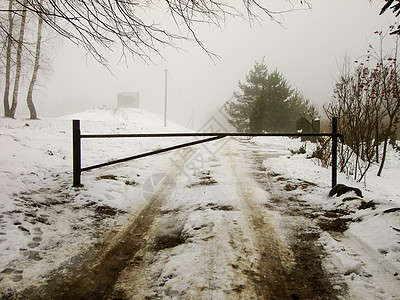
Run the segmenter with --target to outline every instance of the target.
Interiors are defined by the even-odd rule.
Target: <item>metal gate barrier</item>
[[[337,117],[332,117],[332,133],[245,133],[169,133],[159,134],[155,133],[147,134],[81,134],[80,125],[80,120],[73,120],[73,129],[72,133],[73,145],[73,186],[78,187],[82,186],[81,179],[81,173],[86,171],[132,160],[173,150],[198,144],[212,141],[224,138],[229,136],[234,137],[265,137],[269,136],[282,137],[293,137],[312,136],[321,137],[323,136],[332,137],[332,188],[337,182],[337,147],[338,137],[344,144],[344,136],[337,132]],[[203,139],[177,145],[140,154],[112,161],[86,167],[82,167],[81,162],[81,139],[106,138],[146,138],[148,137],[210,137]]]

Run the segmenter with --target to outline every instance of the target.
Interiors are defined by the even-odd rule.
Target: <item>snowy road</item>
[[[2,150],[0,161],[1,184],[0,221],[0,299],[160,299],[380,299],[389,300],[400,299],[400,195],[398,189],[398,179],[400,175],[400,154],[393,149],[389,152],[387,167],[382,177],[373,176],[378,166],[373,164],[367,182],[359,183],[342,173],[338,174],[339,182],[361,189],[365,197],[361,199],[350,193],[337,197],[329,197],[331,170],[321,167],[318,160],[310,158],[316,145],[286,138],[225,139],[198,146],[82,173],[83,188],[71,187],[71,119],[81,119],[83,133],[186,132],[184,128],[172,124],[166,129],[161,118],[143,110],[102,108],[90,110],[64,119],[47,119],[32,121],[24,119],[0,119],[0,142]],[[85,140],[82,146],[84,166],[168,147],[189,139],[170,139]],[[306,154],[297,154],[300,148],[306,149]]]
[[[288,199],[282,184],[283,180],[267,174],[262,164],[264,158],[280,154],[264,150],[247,140],[229,139],[183,150],[178,154],[169,154],[170,166],[151,176],[152,181],[145,181],[141,188],[146,199],[140,212],[125,218],[123,223],[109,231],[87,251],[75,255],[69,262],[46,276],[46,283],[30,287],[17,296],[22,299],[238,299],[332,299],[345,294],[345,284],[331,274],[327,274],[322,267],[323,254],[322,247],[316,243],[321,230],[312,221],[310,209],[295,198]],[[305,190],[313,186],[301,183]]]

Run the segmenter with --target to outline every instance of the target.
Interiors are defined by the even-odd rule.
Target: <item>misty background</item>
[[[205,26],[198,29],[197,34],[207,49],[221,57],[212,59],[194,42],[184,41],[178,45],[182,50],[167,48],[158,49],[164,58],[153,56],[153,62],[144,62],[139,58],[133,60],[128,54],[126,60],[122,59],[119,49],[109,53],[110,71],[99,64],[83,50],[67,40],[58,38],[49,50],[51,71],[42,77],[34,94],[34,100],[39,117],[56,117],[81,111],[86,109],[105,106],[116,107],[118,92],[128,92],[139,93],[140,108],[162,115],[164,114],[165,70],[168,70],[168,119],[182,125],[196,130],[213,115],[217,114],[226,101],[232,97],[234,91],[238,91],[238,81],[245,81],[245,77],[256,61],[261,62],[263,58],[270,71],[277,69],[288,80],[292,87],[299,90],[319,108],[332,97],[334,78],[339,74],[345,55],[351,56],[352,61],[365,54],[369,44],[377,45],[378,40],[374,34],[376,30],[385,30],[397,20],[391,12],[378,16],[385,1],[352,0],[338,0],[334,1],[311,1],[312,9],[287,13],[276,17],[284,23],[279,24],[263,16],[263,21],[252,26],[247,22],[238,18],[230,18],[221,29]],[[19,102],[16,115],[28,115],[28,111],[24,102]]]

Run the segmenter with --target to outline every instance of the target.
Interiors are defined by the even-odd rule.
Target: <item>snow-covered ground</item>
[[[366,202],[373,201],[375,208],[359,209],[360,200],[343,201],[350,194],[329,198],[331,170],[320,167],[317,161],[308,158],[313,145],[307,144],[307,154],[292,154],[290,150],[297,150],[303,145],[299,139],[279,138],[255,138],[251,140],[226,139],[211,143],[82,173],[83,188],[72,188],[71,119],[81,119],[82,133],[120,133],[183,132],[188,130],[170,122],[165,129],[162,118],[141,110],[101,108],[62,118],[32,121],[25,119],[0,119],[1,164],[0,239],[0,291],[3,298],[12,297],[14,291],[43,284],[48,280],[50,271],[62,267],[65,262],[93,247],[101,248],[103,233],[117,238],[120,231],[137,217],[151,218],[140,214],[157,195],[157,187],[165,185],[163,197],[168,200],[162,202],[152,230],[156,245],[145,253],[137,254],[141,257],[135,281],[134,287],[129,284],[132,271],[128,268],[122,272],[116,285],[139,298],[149,296],[177,297],[232,298],[239,293],[241,298],[250,298],[257,294],[256,286],[247,284],[248,278],[255,277],[252,268],[258,258],[262,236],[267,234],[266,229],[255,226],[275,224],[274,238],[279,237],[281,241],[274,246],[280,253],[284,269],[293,269],[293,252],[284,250],[290,244],[277,212],[268,212],[266,208],[272,200],[274,187],[265,189],[251,177],[252,167],[244,156],[251,151],[257,154],[262,163],[261,174],[268,184],[283,182],[289,187],[283,190],[318,211],[346,211],[349,229],[343,232],[322,232],[318,241],[329,255],[324,261],[326,271],[340,276],[348,287],[348,299],[400,299],[400,193],[398,189],[400,170],[400,158],[398,153],[391,151],[383,175],[379,178],[374,175],[376,166],[372,167],[365,182],[358,183],[340,173],[338,182],[361,188]],[[134,139],[90,139],[82,141],[83,167],[177,144],[191,138],[162,139],[158,138]],[[313,187],[307,193],[296,185],[300,180]]]
[[[376,176],[378,165],[373,165],[369,171],[366,179],[363,183],[356,182],[351,178],[347,178],[344,174],[338,173],[338,182],[354,187],[358,187],[362,191],[364,202],[374,201],[375,208],[359,209],[360,200],[346,201],[347,197],[357,195],[348,193],[339,197],[328,197],[330,186],[326,178],[330,178],[331,170],[322,168],[312,159],[306,159],[311,153],[299,155],[286,156],[270,159],[264,162],[268,171],[283,174],[287,178],[294,180],[298,178],[317,184],[318,186],[313,193],[303,195],[299,198],[328,211],[337,210],[348,210],[349,215],[344,217],[350,218],[349,229],[341,235],[331,235],[326,232],[321,236],[320,240],[326,250],[330,253],[331,261],[338,271],[346,275],[347,282],[350,288],[351,299],[400,299],[400,192],[398,188],[400,175],[400,154],[390,147],[385,169],[381,177]],[[257,143],[264,143],[268,146],[269,142],[265,140]]]

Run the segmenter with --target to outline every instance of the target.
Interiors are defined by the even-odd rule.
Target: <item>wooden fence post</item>
[[[80,120],[73,120],[73,132],[72,130],[73,136],[72,134],[73,140],[73,187],[78,187],[82,186],[81,183],[81,139],[80,124]]]
[[[338,118],[336,117],[332,117],[332,189],[337,183],[337,146],[338,142],[337,129],[337,124]]]

